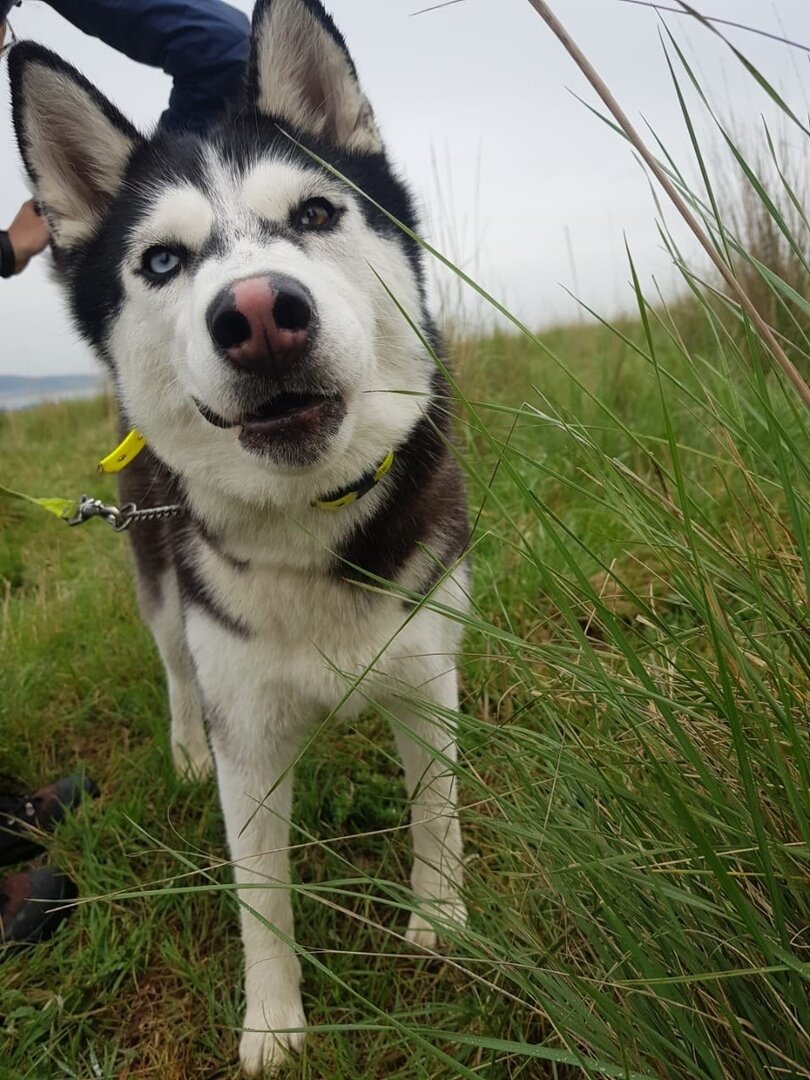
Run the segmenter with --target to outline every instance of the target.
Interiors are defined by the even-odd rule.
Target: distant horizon
[[[93,381],[104,383],[104,372],[100,370],[96,372],[72,372],[38,375],[22,375],[15,373],[0,373],[0,393],[8,392],[9,386],[24,386],[30,384],[41,384],[45,383],[53,385],[58,383],[73,382],[87,383]]]
[[[65,400],[80,397],[88,397],[106,392],[106,381],[103,371],[37,375],[0,374],[0,412],[14,411],[50,401]]]
[[[106,390],[104,375],[101,371],[94,373],[70,373],[49,375],[27,376],[8,374],[0,374],[0,413],[15,412],[43,405],[101,396]]]

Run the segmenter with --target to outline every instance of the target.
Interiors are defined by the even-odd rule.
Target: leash
[[[179,504],[143,509],[138,509],[134,503],[127,504],[121,508],[84,494],[77,501],[58,498],[37,498],[0,485],[0,494],[8,498],[24,501],[52,514],[70,526],[80,525],[93,518],[99,518],[105,521],[117,532],[126,531],[135,521],[165,519],[179,515],[185,509]]]
[[[120,509],[114,505],[104,503],[90,496],[82,495],[77,506],[75,515],[65,521],[70,526],[80,525],[93,518],[97,517],[107,522],[115,532],[124,532],[134,523],[140,521],[152,521],[172,518],[180,515],[185,509],[181,504],[174,504],[157,507],[140,509],[133,503],[126,504]]]
[[[136,521],[165,519],[179,515],[185,509],[179,504],[175,504],[151,508],[140,509],[132,502],[120,508],[85,494],[76,499],[50,498],[37,498],[0,485],[0,493],[8,498],[24,501],[52,514],[70,526],[80,525],[96,517],[106,522],[117,532],[125,531]],[[131,430],[115,448],[98,463],[98,471],[105,474],[115,474],[127,467],[146,446],[146,439],[137,430]]]
[[[57,517],[71,527],[80,525],[94,518],[105,521],[116,532],[123,532],[136,522],[164,520],[179,516],[186,508],[179,503],[141,509],[135,503],[129,503],[120,508],[85,494],[74,500],[55,497],[38,498],[0,485],[0,495],[29,503]],[[326,511],[338,511],[355,503],[372,489],[390,472],[396,457],[392,448],[377,467],[367,473],[353,486],[333,492],[321,499],[314,500],[311,505]],[[146,446],[146,438],[136,430],[131,430],[117,446],[98,463],[98,471],[105,474],[116,474],[128,466]]]

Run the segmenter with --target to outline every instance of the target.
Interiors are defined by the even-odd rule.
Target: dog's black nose
[[[302,283],[286,276],[274,275],[241,280],[221,292],[210,305],[206,316],[209,332],[215,344],[235,366],[253,371],[263,371],[274,368],[284,368],[304,354],[309,343],[314,316],[313,297]]]

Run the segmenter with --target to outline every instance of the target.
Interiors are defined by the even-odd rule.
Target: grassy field
[[[326,730],[299,767],[294,822],[296,905],[311,1037],[288,1075],[312,1080],[608,1077],[716,1080],[810,1076],[810,959],[808,678],[807,418],[773,374],[764,375],[756,346],[696,307],[683,333],[666,324],[560,329],[536,341],[503,336],[458,344],[460,454],[470,480],[474,520],[475,600],[462,655],[461,780],[471,927],[448,942],[446,961],[415,958],[400,939],[409,854],[404,793],[387,728],[374,718]],[[71,872],[86,900],[52,943],[3,960],[0,994],[0,1080],[151,1078],[173,1080],[235,1076],[241,956],[215,786],[181,784],[171,770],[162,672],[154,647],[137,617],[125,541],[97,522],[76,531],[21,505],[0,503],[0,765],[34,783],[84,767],[103,792],[49,840],[47,859]],[[109,403],[94,400],[0,416],[0,481],[36,494],[113,493],[93,465],[113,441]]]

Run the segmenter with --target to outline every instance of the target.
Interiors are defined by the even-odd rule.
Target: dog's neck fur
[[[199,478],[181,481],[181,486],[191,517],[202,524],[205,529],[219,537],[230,553],[240,559],[277,562],[279,558],[294,562],[300,569],[304,564],[314,569],[325,569],[334,558],[334,554],[349,535],[373,518],[395,482],[393,477],[383,482],[379,490],[372,491],[360,501],[337,512],[326,511],[299,499],[292,505],[280,506],[269,503],[261,506],[238,499]]]

